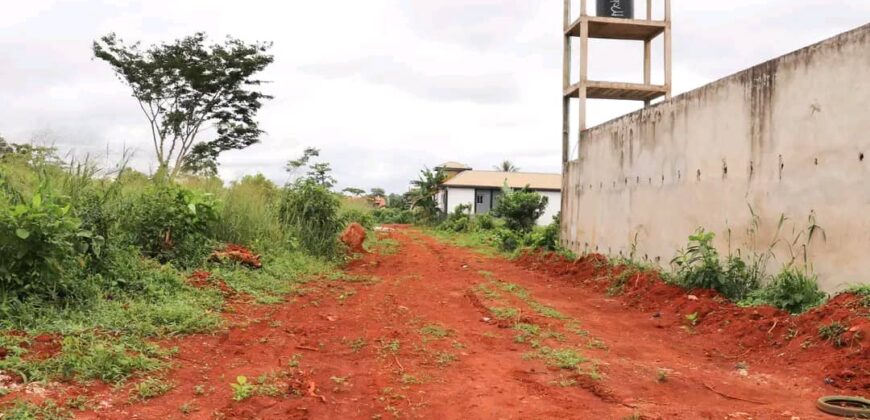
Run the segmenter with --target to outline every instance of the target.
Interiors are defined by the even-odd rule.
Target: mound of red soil
[[[821,306],[797,316],[769,306],[740,308],[713,290],[686,290],[663,281],[657,272],[641,272],[627,276],[621,295],[617,296],[627,307],[646,312],[654,312],[653,317],[659,328],[684,328],[692,331],[696,339],[706,340],[709,355],[739,361],[750,359],[767,363],[781,363],[785,365],[798,365],[803,369],[816,375],[833,387],[855,391],[870,391],[870,311],[861,298],[849,293],[840,294]],[[615,279],[624,271],[625,267],[610,265],[604,256],[592,254],[572,261],[556,254],[528,253],[515,260],[525,268],[559,277],[574,284],[602,291],[607,290]],[[843,332],[836,338],[821,337],[820,329],[832,325],[842,326]]]
[[[350,252],[354,253],[365,254],[366,252],[363,246],[366,238],[366,231],[359,223],[351,223],[344,231],[340,237],[341,242],[347,246]]]
[[[230,296],[235,295],[235,291],[230,287],[222,279],[213,279],[211,272],[200,270],[196,270],[187,279],[189,284],[195,287],[200,288],[215,287],[225,296]]]
[[[252,268],[258,269],[262,267],[260,256],[255,254],[250,250],[242,246],[234,244],[227,244],[223,250],[217,250],[213,252],[210,258],[211,260],[220,262],[227,261],[235,261]]]

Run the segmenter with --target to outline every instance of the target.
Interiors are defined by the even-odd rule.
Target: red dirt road
[[[275,307],[235,303],[236,312],[227,316],[233,326],[219,335],[186,337],[170,344],[180,347],[176,365],[166,376],[176,387],[161,397],[131,404],[128,390],[102,390],[90,400],[103,402],[104,408],[79,415],[83,418],[128,419],[138,418],[385,419],[397,418],[466,419],[804,419],[827,418],[813,408],[817,397],[837,393],[816,376],[786,364],[742,362],[742,358],[710,354],[708,342],[679,325],[666,325],[650,311],[627,309],[621,301],[553,276],[529,270],[515,263],[439,243],[412,229],[401,229],[387,234],[401,243],[394,255],[370,254],[352,264],[345,280],[310,283],[305,293]],[[555,366],[546,349],[571,350],[586,357],[574,369]],[[242,375],[256,385],[256,396],[235,402],[230,384]],[[538,327],[536,334],[523,337],[513,326],[517,321]]]

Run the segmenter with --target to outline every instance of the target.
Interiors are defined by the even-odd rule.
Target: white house
[[[437,167],[447,174],[448,178],[441,186],[437,199],[441,210],[448,214],[461,204],[467,204],[471,206],[473,214],[484,214],[489,212],[497,202],[502,193],[503,186],[507,183],[509,188],[518,189],[526,187],[548,198],[548,204],[543,215],[537,221],[538,225],[546,225],[551,223],[555,215],[560,211],[562,178],[561,174],[520,172],[480,171],[455,162],[448,162]]]

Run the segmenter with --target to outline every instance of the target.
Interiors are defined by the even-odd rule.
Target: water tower
[[[571,98],[578,98],[579,108],[579,140],[582,141],[586,127],[587,99],[609,99],[643,101],[647,107],[652,100],[663,96],[668,100],[671,95],[671,17],[670,0],[655,0],[664,3],[663,20],[653,20],[653,0],[646,0],[646,19],[637,19],[634,15],[634,0],[596,0],[596,15],[587,15],[587,0],[580,0],[580,13],[576,18],[572,15],[571,6],[572,0],[564,0],[563,104],[563,149],[562,158],[563,164],[569,161],[570,143],[569,135],[570,111]],[[643,83],[629,83],[596,81],[588,79],[588,42],[590,38],[621,40],[628,42],[642,41],[644,45]],[[651,46],[653,39],[664,35],[664,84],[651,84]],[[572,42],[575,38],[579,41],[579,77],[576,83],[571,82]]]

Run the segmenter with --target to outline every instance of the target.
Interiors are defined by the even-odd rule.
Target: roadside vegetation
[[[358,221],[372,227],[371,215],[346,205],[346,198],[332,190],[335,184],[328,162],[316,161],[320,151],[312,148],[286,166],[291,180],[279,186],[262,175],[249,175],[228,184],[216,177],[217,158],[223,151],[244,149],[258,142],[257,110],[269,96],[255,89],[262,83],[253,76],[271,63],[267,44],[247,44],[234,39],[208,47],[203,33],[144,51],[136,44],[126,45],[112,34],[94,43],[94,56],[109,63],[140,104],[154,135],[156,171],[148,175],[127,167],[124,160],[115,167],[100,167],[88,158],[60,157],[56,149],[0,139],[0,374],[0,398],[35,381],[100,381],[119,385],[130,379],[144,379],[131,391],[142,400],[168,391],[158,374],[172,363],[175,349],[154,345],[155,340],[186,334],[207,333],[224,327],[221,314],[230,296],[260,304],[277,304],[312,279],[333,277],[348,255],[337,237],[348,223]],[[0,417],[21,418],[59,410],[50,401],[38,407],[25,402],[0,407]],[[215,130],[200,130],[199,124],[210,124]]]

